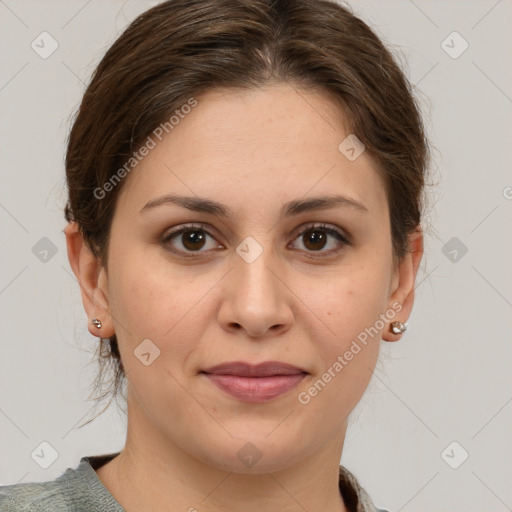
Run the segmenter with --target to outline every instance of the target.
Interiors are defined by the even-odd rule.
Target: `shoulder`
[[[386,509],[377,508],[366,490],[362,486],[354,474],[345,467],[341,465],[339,467],[339,488],[346,506],[348,510],[355,512],[390,512]]]
[[[0,486],[0,512],[66,512],[70,510],[77,512],[85,512],[91,510],[100,511],[124,511],[103,485],[96,475],[94,468],[115,455],[105,455],[101,456],[83,457],[77,467],[73,469],[69,468],[55,480],[44,482],[34,482]]]
[[[70,505],[68,498],[69,494],[64,484],[55,480],[54,481],[37,483],[25,483],[3,486],[0,487],[0,512],[39,512],[68,510]]]

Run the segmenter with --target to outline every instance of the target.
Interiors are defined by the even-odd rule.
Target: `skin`
[[[401,337],[388,332],[392,320],[407,321],[413,307],[415,278],[423,251],[423,237],[420,228],[410,236],[411,252],[395,267],[393,263],[388,205],[383,183],[367,151],[351,162],[337,148],[349,133],[344,112],[327,96],[280,83],[251,91],[215,90],[198,97],[198,104],[125,179],[113,219],[107,268],[94,258],[72,222],[66,229],[69,260],[81,287],[84,306],[89,319],[100,318],[104,326],[99,330],[89,323],[91,335],[107,337],[116,332],[128,382],[128,427],[126,445],[120,455],[97,471],[98,477],[126,510],[273,511],[312,510],[347,511],[338,488],[338,471],[349,415],[363,395],[375,368],[381,340],[396,341]],[[214,364],[238,360],[256,363],[271,360],[289,362],[309,372],[295,389],[262,404],[245,403],[221,391],[198,371]],[[366,328],[374,325],[380,314],[393,309],[394,302],[402,308],[307,405],[298,402],[298,394],[309,389]],[[279,220],[279,207],[289,200],[341,193],[365,204],[366,212],[340,205]],[[139,213],[147,202],[168,193],[204,197],[220,202],[234,211],[232,220],[166,203]],[[319,221],[350,235],[351,245],[344,245],[330,234],[324,246],[312,244],[300,231]],[[186,223],[202,223],[214,236],[206,235],[204,246],[187,244],[182,234],[164,244],[164,234]],[[248,235],[254,238],[264,251],[254,262],[248,264],[235,250]],[[147,367],[132,352],[147,337],[160,349],[160,355]],[[242,464],[236,454],[249,441],[263,456],[251,468]],[[195,259],[173,254],[168,247],[200,255]],[[328,257],[317,256],[333,250]]]

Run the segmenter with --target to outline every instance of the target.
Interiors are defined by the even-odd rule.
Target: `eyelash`
[[[301,232],[297,234],[294,240],[296,240],[305,234],[312,231],[322,231],[336,238],[342,245],[341,249],[339,248],[323,252],[319,251],[305,251],[317,258],[321,258],[329,256],[341,250],[345,246],[350,246],[353,244],[338,230],[322,223],[314,223],[305,227]],[[175,237],[187,231],[201,231],[213,238],[215,237],[203,224],[187,224],[174,231],[164,236],[161,243],[166,246],[165,248],[171,252],[178,254],[187,258],[196,258],[206,251],[184,251],[171,248],[169,242]]]

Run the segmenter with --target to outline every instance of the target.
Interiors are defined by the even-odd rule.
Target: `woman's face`
[[[204,462],[226,470],[263,472],[275,470],[342,445],[348,416],[365,391],[377,361],[382,330],[393,320],[406,320],[398,302],[406,295],[400,284],[399,268],[393,268],[389,213],[383,182],[367,152],[350,141],[338,148],[350,133],[343,128],[344,113],[327,97],[283,84],[251,91],[217,90],[195,98],[197,105],[183,110],[178,122],[156,144],[125,179],[112,223],[108,268],[100,280],[112,319],[102,317],[105,329],[115,329],[128,382],[128,428],[138,432],[138,441],[156,447],[160,455],[179,449]],[[270,360],[295,366],[294,375],[275,377],[282,369],[274,369],[266,379],[214,375],[203,372],[222,363],[245,362],[252,366]],[[349,201],[331,202],[328,208],[301,208],[296,205],[334,196],[345,196]],[[189,208],[160,198],[169,195],[188,198]],[[220,205],[208,211],[192,208],[203,200]],[[170,236],[186,224],[190,232]]]

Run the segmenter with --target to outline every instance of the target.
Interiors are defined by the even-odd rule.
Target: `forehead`
[[[252,215],[264,206],[275,205],[276,211],[281,204],[299,197],[341,193],[364,203],[373,214],[381,215],[387,208],[384,186],[375,161],[365,151],[351,162],[340,149],[340,145],[350,134],[346,127],[350,125],[341,107],[325,94],[300,89],[285,83],[251,90],[231,89],[213,90],[196,97],[197,105],[180,116],[160,141],[154,137],[155,145],[129,175],[118,200],[118,207],[139,210],[150,200],[167,193],[178,193],[208,197],[231,206],[233,210]]]

